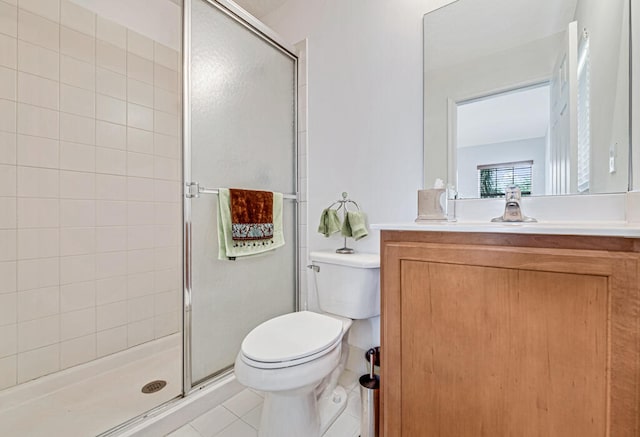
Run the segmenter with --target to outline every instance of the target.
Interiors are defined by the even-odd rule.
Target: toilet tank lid
[[[311,261],[315,262],[333,264],[361,268],[380,268],[380,258],[379,254],[369,253],[340,254],[333,251],[315,251],[310,253],[310,257]]]

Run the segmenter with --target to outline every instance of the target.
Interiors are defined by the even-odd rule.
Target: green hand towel
[[[265,244],[239,246],[232,240],[232,226],[229,189],[224,188],[220,188],[218,197],[217,220],[219,249],[218,254],[218,259],[225,260],[230,258],[243,257],[264,253],[280,247],[285,244],[283,233],[283,194],[274,192],[273,201],[273,222],[274,226],[273,237]]]
[[[341,226],[339,217],[335,209],[326,208],[322,213],[320,219],[320,223],[317,231],[327,237],[331,236],[330,235],[339,231]]]
[[[367,236],[368,232],[366,228],[365,218],[363,213],[358,211],[356,212],[347,212],[342,228],[342,235],[346,237],[353,237],[356,241]]]

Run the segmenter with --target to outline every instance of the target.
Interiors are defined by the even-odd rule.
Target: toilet
[[[379,255],[362,253],[350,254],[338,254],[332,251],[319,251],[310,253],[320,312],[302,311],[275,317],[254,328],[243,341],[235,363],[235,373],[239,382],[250,388],[263,392],[265,396],[258,437],[320,437],[346,407],[347,392],[336,383],[346,363],[348,347],[346,335],[354,320],[375,317],[380,314],[379,269]]]

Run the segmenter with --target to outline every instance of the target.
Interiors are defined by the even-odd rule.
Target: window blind
[[[478,174],[478,190],[480,198],[490,198],[501,197],[505,195],[505,189],[510,185],[515,185],[520,188],[522,195],[530,195],[532,191],[532,171],[533,161],[525,161],[521,162],[497,164],[477,166]]]

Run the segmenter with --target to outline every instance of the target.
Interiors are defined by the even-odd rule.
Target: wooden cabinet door
[[[386,437],[406,436],[443,437],[513,436],[578,437],[638,436],[638,318],[637,263],[635,254],[588,251],[429,244],[391,244],[384,248],[382,339],[383,363],[382,374],[383,430]]]

